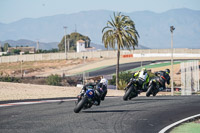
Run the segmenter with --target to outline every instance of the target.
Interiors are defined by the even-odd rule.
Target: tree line
[[[22,46],[16,46],[16,48],[11,50],[8,54],[8,49],[8,48],[12,46],[8,43],[5,43],[3,47],[0,46],[0,52],[7,52],[7,53],[2,55],[3,56],[15,55],[19,55],[21,51],[21,50],[17,48],[19,47],[30,47],[28,45],[26,46],[20,45]],[[44,50],[40,49],[35,52],[36,54],[43,53],[55,53],[60,51],[56,48],[53,48],[49,50]],[[29,51],[27,51],[22,54],[30,54]]]

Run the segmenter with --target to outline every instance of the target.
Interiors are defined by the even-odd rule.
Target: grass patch
[[[170,133],[199,133],[200,131],[200,123],[190,122],[191,123],[186,123],[182,124],[179,126],[174,128]]]
[[[167,63],[152,64],[154,65],[149,64],[151,65],[147,65],[140,67],[139,67],[132,69],[126,71],[132,71],[132,72],[141,70],[141,68],[147,68],[145,69],[155,68],[167,66],[171,65],[171,62],[166,62]],[[172,64],[177,65],[175,64],[179,64],[182,62],[175,62]]]
[[[110,66],[101,66],[103,67],[97,67],[99,68],[90,69],[85,71],[83,71],[87,73],[91,72],[102,69]],[[82,74],[84,72],[78,72],[78,73],[71,75],[74,76],[72,75]]]

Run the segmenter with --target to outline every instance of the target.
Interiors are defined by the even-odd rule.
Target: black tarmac
[[[9,107],[0,107],[0,133],[67,133],[156,133],[166,126],[184,118],[188,117],[193,115],[200,114],[200,96],[192,96],[168,96],[144,97],[138,97],[129,101],[123,101],[121,97],[106,97],[105,101],[102,102],[100,106],[94,106],[90,109],[84,110],[79,113],[74,113],[73,110],[75,106],[74,101],[58,102],[50,103],[46,103],[27,105],[21,105]]]

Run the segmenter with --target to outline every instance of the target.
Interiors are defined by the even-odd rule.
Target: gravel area
[[[79,93],[81,89],[82,88],[74,87],[64,87],[54,86],[42,85],[24,84],[16,83],[0,82],[0,101],[11,100],[16,100],[29,99],[33,99],[50,98],[69,97],[76,97]],[[111,90],[109,89],[107,96],[122,96],[124,93],[124,91],[120,90]]]
[[[76,97],[79,93],[81,89],[82,88],[76,87],[61,87],[57,86],[39,85],[28,84],[14,83],[4,82],[0,82],[0,101],[13,100],[33,99],[35,99],[51,98],[68,97]],[[124,90],[116,90],[108,89],[107,97],[108,96],[123,96],[124,94]],[[170,95],[170,92],[160,92],[156,95]],[[138,96],[145,96],[145,93],[142,93]]]

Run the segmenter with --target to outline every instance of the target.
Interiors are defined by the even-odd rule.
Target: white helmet
[[[108,82],[108,80],[104,78],[102,78],[100,82],[101,84],[102,82],[102,84],[107,86]]]

